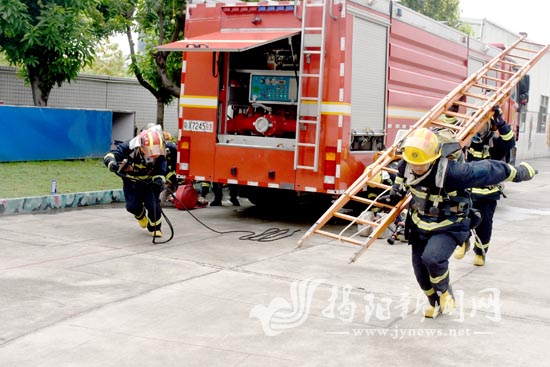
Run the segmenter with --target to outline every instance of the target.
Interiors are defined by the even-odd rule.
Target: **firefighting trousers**
[[[482,218],[481,222],[475,230],[478,237],[481,242],[479,244],[476,240],[476,244],[474,247],[474,252],[478,255],[482,255],[488,251],[489,243],[491,239],[493,224],[493,218],[496,208],[497,204],[497,200],[483,199],[480,200],[476,200],[473,202],[473,206],[480,211]]]
[[[160,188],[152,185],[141,182],[137,182],[126,179],[123,182],[123,191],[125,196],[126,206],[126,210],[134,215],[137,219],[141,219],[146,214],[148,219],[147,229],[151,232],[161,229],[161,217],[162,213],[160,205]]]
[[[413,224],[409,234],[409,242],[412,246],[412,264],[416,279],[422,290],[428,295],[431,293],[440,294],[449,289],[449,259],[457,246],[461,244],[469,238],[469,228],[461,224],[452,225],[452,230],[438,231],[432,233],[418,230]]]

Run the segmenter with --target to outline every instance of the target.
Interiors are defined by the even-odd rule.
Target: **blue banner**
[[[49,108],[6,106],[0,106],[0,128],[2,132],[2,142],[0,146],[0,162],[20,161],[55,160],[93,158],[101,157],[110,150],[112,130],[112,111],[60,109]]]

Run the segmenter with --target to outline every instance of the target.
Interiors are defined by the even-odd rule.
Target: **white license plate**
[[[184,120],[183,129],[183,130],[187,131],[206,132],[213,132],[213,122],[211,121],[188,120],[187,120]]]

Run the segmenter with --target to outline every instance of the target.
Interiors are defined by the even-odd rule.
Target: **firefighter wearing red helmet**
[[[408,241],[412,248],[412,264],[417,282],[428,298],[429,303],[424,312],[425,317],[435,318],[439,313],[451,313],[456,305],[449,279],[449,259],[456,248],[468,239],[470,231],[472,205],[468,189],[472,187],[478,187],[495,184],[505,181],[521,182],[533,178],[536,173],[535,169],[526,163],[514,166],[501,161],[487,160],[476,162],[461,162],[446,158],[455,150],[451,148],[461,149],[457,143],[442,146],[434,132],[424,127],[410,132],[402,146],[403,159],[399,162],[397,175],[390,194],[383,199],[395,204],[408,192],[412,193],[407,224]]]
[[[502,160],[514,147],[516,141],[511,127],[502,117],[500,108],[497,106],[493,110],[494,112],[493,117],[474,136],[466,152],[466,159],[469,161],[476,161],[488,159]],[[475,255],[472,263],[477,266],[481,266],[485,265],[486,254],[488,250],[492,233],[493,217],[497,206],[497,202],[502,194],[501,185],[490,185],[488,186],[471,188],[473,207],[479,211],[481,215],[481,221],[476,228],[476,236],[474,244],[474,251]],[[455,250],[454,257],[461,260],[469,249],[469,241]]]
[[[142,130],[139,135],[128,141],[119,144],[104,157],[104,163],[109,169],[122,177],[124,193],[127,211],[133,214],[140,227],[146,228],[153,237],[162,237],[161,227],[162,215],[159,196],[163,189],[167,172],[166,147],[163,135],[154,129]]]

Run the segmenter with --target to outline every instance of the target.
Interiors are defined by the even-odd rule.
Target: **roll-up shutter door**
[[[351,98],[352,106],[351,110],[352,114],[351,118],[352,130],[361,133],[372,130],[379,132],[384,129],[385,123],[386,88],[387,74],[387,27],[378,23],[355,16],[353,24],[352,63],[352,87]]]

